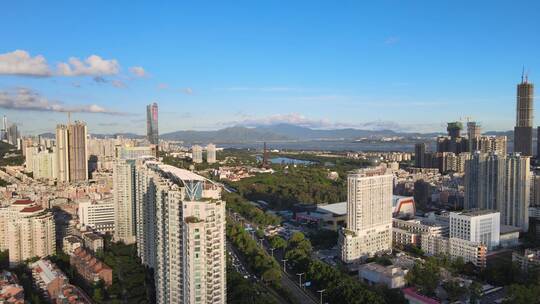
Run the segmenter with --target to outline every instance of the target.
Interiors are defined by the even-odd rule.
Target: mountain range
[[[350,128],[325,130],[308,128],[291,124],[275,124],[255,127],[236,126],[210,131],[205,131],[183,130],[161,134],[160,138],[167,140],[174,140],[183,141],[187,143],[206,143],[211,142],[218,143],[243,143],[267,141],[304,141],[327,140],[355,140],[367,138],[368,139],[379,139],[383,137],[404,137],[405,139],[432,138],[439,135],[444,135],[444,132],[424,133],[399,132],[391,130],[366,130]],[[132,133],[116,133],[114,134],[92,134],[93,137],[102,138],[116,136],[121,136],[125,138],[141,139],[145,136]],[[511,141],[513,137],[513,131],[487,131],[485,135],[506,135]],[[43,133],[42,137],[54,138],[54,133]]]

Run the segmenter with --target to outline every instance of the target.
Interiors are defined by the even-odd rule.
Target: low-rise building
[[[519,227],[505,225],[501,225],[500,228],[500,234],[499,241],[500,241],[499,245],[504,248],[515,247],[519,245],[520,244],[519,240],[519,236],[522,229]]]
[[[524,272],[528,272],[532,270],[536,270],[540,269],[540,250],[535,250],[527,249],[523,252],[512,252],[512,261],[518,265]]]
[[[415,206],[414,197],[410,196],[403,196],[393,195],[393,217],[411,217],[415,215]]]
[[[23,287],[19,284],[18,279],[14,273],[5,270],[0,272],[0,303],[13,304],[25,304],[24,297],[24,291]]]
[[[408,220],[394,218],[392,222],[393,226],[392,230],[393,244],[394,247],[403,247],[409,245],[415,245],[421,247],[421,235],[426,233],[436,235],[447,236],[449,229],[447,223],[421,217]]]
[[[82,234],[82,238],[84,243],[84,247],[88,249],[93,252],[97,252],[98,251],[103,250],[104,245],[104,241],[102,237],[96,233],[92,232],[87,232]]]
[[[470,241],[457,238],[450,238],[442,236],[427,234],[423,234],[421,243],[422,245],[422,249],[426,255],[432,256],[435,255],[447,255],[453,259],[462,258],[465,263],[470,262],[476,266],[481,267],[486,267],[487,250],[487,246],[483,245],[482,243]]]
[[[457,238],[473,242],[477,242],[486,245],[490,250],[500,245],[500,225],[501,223],[500,212],[489,210],[484,210],[474,209],[461,212],[450,212],[450,238]]]
[[[403,288],[406,284],[405,275],[407,274],[408,270],[393,265],[385,266],[373,262],[360,266],[359,271],[359,276],[361,280],[368,284],[373,285],[378,285],[380,284],[385,285],[389,288]]]
[[[93,303],[87,295],[79,288],[70,284],[66,275],[54,264],[48,260],[42,259],[30,264],[30,266],[32,273],[32,277],[35,286],[41,290],[43,295],[49,302],[57,304],[73,303],[80,304],[89,304]]]
[[[69,235],[63,238],[63,251],[64,253],[69,255],[73,254],[74,250],[78,248],[83,246],[84,244],[83,240],[79,237],[74,235]]]
[[[92,284],[97,282],[103,280],[106,286],[110,286],[112,283],[112,269],[101,261],[96,258],[91,252],[79,247],[70,255],[70,263],[77,271],[88,283]]]
[[[108,200],[100,201],[84,200],[79,203],[78,210],[78,214],[79,220],[81,225],[89,227],[101,233],[113,233],[115,220],[114,205],[112,199]]]
[[[31,267],[33,280],[35,284],[43,293],[46,298],[52,302],[54,302],[62,292],[62,287],[68,283],[68,279],[63,272],[58,269],[55,264],[48,260],[41,259],[29,265]]]

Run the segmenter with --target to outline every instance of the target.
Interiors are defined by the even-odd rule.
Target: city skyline
[[[83,7],[42,5],[29,3],[7,5],[3,26],[16,29],[6,33],[4,46],[0,50],[0,112],[18,123],[23,134],[36,134],[53,131],[56,124],[67,121],[64,111],[72,111],[75,119],[86,121],[92,133],[132,132],[145,135],[144,106],[155,100],[160,106],[160,132],[164,133],[180,130],[212,130],[239,124],[249,126],[282,122],[324,129],[351,127],[362,129],[389,129],[407,131],[444,131],[444,122],[469,116],[482,123],[483,130],[512,130],[515,120],[508,114],[515,109],[515,85],[519,83],[522,66],[529,70],[529,81],[535,83],[540,64],[536,54],[540,40],[522,29],[538,27],[537,2],[527,2],[528,10],[515,10],[511,4],[491,6],[469,3],[467,13],[461,9],[465,3],[439,4],[414,3],[397,7],[396,3],[331,5],[296,3],[259,5],[244,3],[241,10],[221,4],[204,8],[194,5],[131,6],[128,10],[120,4],[107,7],[94,22],[123,25],[98,27],[76,21],[90,17]],[[40,15],[33,18],[21,18],[30,11],[29,7],[40,9]],[[430,111],[429,118],[421,114]]]

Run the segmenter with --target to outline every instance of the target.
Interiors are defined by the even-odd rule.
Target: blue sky
[[[512,128],[515,120],[515,85],[519,82],[523,64],[529,71],[531,82],[540,79],[540,1],[368,1],[252,1],[234,1],[160,2],[110,1],[76,2],[10,1],[2,6],[0,50],[0,111],[19,124],[24,133],[51,132],[56,124],[67,120],[66,110],[73,111],[72,118],[86,120],[92,133],[129,132],[144,133],[145,105],[156,100],[160,107],[160,133],[184,129],[207,130],[238,124],[251,125],[286,122],[319,128],[353,127],[362,128],[388,128],[405,131],[443,131],[445,122],[468,116],[480,121],[487,130],[507,130]]]

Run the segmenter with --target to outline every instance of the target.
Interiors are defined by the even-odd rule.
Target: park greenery
[[[267,225],[276,225],[280,223],[280,218],[274,215],[265,212],[259,208],[250,203],[240,195],[236,193],[232,193],[222,192],[222,199],[226,201],[226,205],[228,209],[241,215],[248,220],[257,224],[266,226]]]
[[[21,151],[17,150],[16,147],[5,142],[0,142],[0,167],[11,166],[19,166],[23,164],[25,160],[23,155]],[[8,154],[12,154],[13,155],[8,155]]]
[[[260,278],[266,283],[270,284],[270,285],[278,288],[281,277],[280,267],[276,260],[269,255],[265,250],[261,248],[248,232],[240,224],[232,223],[230,220],[227,225],[226,234],[231,243],[237,248],[247,263],[250,269]]]
[[[346,187],[342,178],[335,181],[328,178],[328,170],[319,166],[297,166],[282,170],[278,170],[272,174],[258,174],[252,177],[246,178],[230,184],[239,191],[237,192],[242,196],[250,200],[256,201],[261,200],[269,203],[273,209],[290,209],[293,205],[298,203],[311,204],[334,203],[346,200]]]

